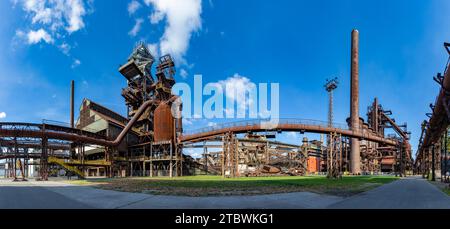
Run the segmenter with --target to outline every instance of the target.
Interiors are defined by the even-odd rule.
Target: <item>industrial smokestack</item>
[[[356,132],[360,132],[359,125],[359,69],[359,34],[358,30],[354,29],[351,36],[351,91],[350,112],[351,130]],[[355,138],[351,138],[351,153],[350,151],[351,170],[352,174],[361,174],[360,165],[360,148],[359,139]]]
[[[70,105],[70,127],[73,128],[74,128],[74,80],[72,80],[71,83],[71,88]]]

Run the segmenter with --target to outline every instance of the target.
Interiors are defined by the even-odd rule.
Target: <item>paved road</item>
[[[227,196],[205,197],[172,196],[158,195],[154,195],[134,193],[128,193],[95,189],[88,187],[78,187],[67,188],[54,188],[51,190],[98,208],[115,208],[144,209],[148,208],[155,209],[184,209],[188,208],[193,209],[263,209],[279,209],[318,208],[324,208],[333,203],[343,200],[343,198],[329,195],[323,195],[307,192],[286,193],[266,195],[244,196]]]
[[[147,208],[165,209],[172,208],[196,208],[205,209],[212,208],[233,209],[244,208],[255,209],[276,208],[280,209],[291,208],[450,208],[450,198],[433,185],[422,179],[414,177],[399,180],[364,193],[345,199],[341,197],[304,192],[249,196],[201,197],[166,196],[122,192],[96,189],[91,187],[71,185],[61,182],[52,181],[44,182],[29,181],[25,182],[12,182],[8,180],[0,179],[0,208],[64,208],[136,208],[140,209]]]
[[[0,181],[0,209],[81,209],[92,208],[92,207],[83,203],[74,200],[66,196],[50,191],[44,187],[39,186],[32,183],[18,182],[11,182],[8,180],[7,182],[3,181]]]
[[[378,209],[420,209],[443,208],[450,208],[450,197],[435,186],[431,184],[427,181],[419,177],[408,177],[379,187],[369,191],[346,199],[340,202],[330,205],[329,208],[359,209],[363,208]]]
[[[147,208],[158,209],[179,209],[188,208],[209,209],[213,208],[226,209],[266,209],[273,208],[277,209],[298,208],[324,208],[333,203],[343,200],[343,198],[329,195],[323,195],[307,192],[286,193],[267,195],[245,196],[190,197],[182,196],[169,196],[122,192],[97,189],[91,187],[71,185],[61,182],[50,181],[46,182],[38,182],[34,181],[22,182],[15,182],[0,179],[0,208],[109,208],[120,208],[143,209]]]

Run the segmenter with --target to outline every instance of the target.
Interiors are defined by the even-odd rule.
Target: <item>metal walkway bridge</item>
[[[179,140],[182,142],[196,142],[215,137],[228,133],[233,133],[235,134],[253,132],[282,131],[292,131],[304,133],[306,132],[313,133],[321,133],[325,134],[334,133],[347,137],[353,137],[365,140],[381,143],[392,146],[400,144],[396,140],[383,137],[367,130],[360,129],[359,131],[351,130],[345,125],[341,124],[334,124],[330,126],[326,122],[304,119],[279,119],[277,125],[265,125],[266,120],[250,120],[220,124],[210,127],[203,128],[195,130],[185,131]],[[58,140],[88,144],[104,146],[113,146],[121,142],[130,128],[125,127],[118,137],[114,140],[106,139],[107,137],[87,131],[51,124],[20,123],[0,122],[0,138],[18,139],[22,138]],[[31,142],[30,141],[17,143],[13,140],[1,140],[0,146],[12,146],[18,143],[18,146],[34,148],[40,146],[39,141]],[[68,145],[57,142],[49,142],[48,146],[61,149],[66,149]],[[131,120],[127,126],[132,125]]]
[[[291,131],[305,133],[305,132],[314,133],[321,133],[325,134],[334,133],[347,137],[353,137],[361,139],[385,144],[393,146],[399,144],[396,140],[385,138],[384,137],[368,131],[361,128],[357,131],[349,129],[347,125],[334,123],[330,126],[327,122],[307,119],[279,119],[278,122],[273,125],[264,123],[268,120],[254,119],[256,120],[249,120],[220,124],[213,126],[184,132],[181,138],[182,142],[190,141],[194,142],[229,133],[235,133],[235,134],[251,132],[282,131]]]

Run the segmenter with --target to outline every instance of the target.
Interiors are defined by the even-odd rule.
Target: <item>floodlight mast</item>
[[[326,83],[324,86],[329,95],[328,120],[328,126],[331,127],[332,127],[333,123],[333,90],[335,90],[336,89],[338,85],[338,81],[337,77],[334,77],[334,78],[330,80],[328,79],[327,78]]]

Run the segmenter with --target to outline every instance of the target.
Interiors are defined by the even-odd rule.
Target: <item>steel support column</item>
[[[431,171],[432,169],[431,173],[432,173],[431,181],[435,181],[435,145],[432,145],[432,158]]]

